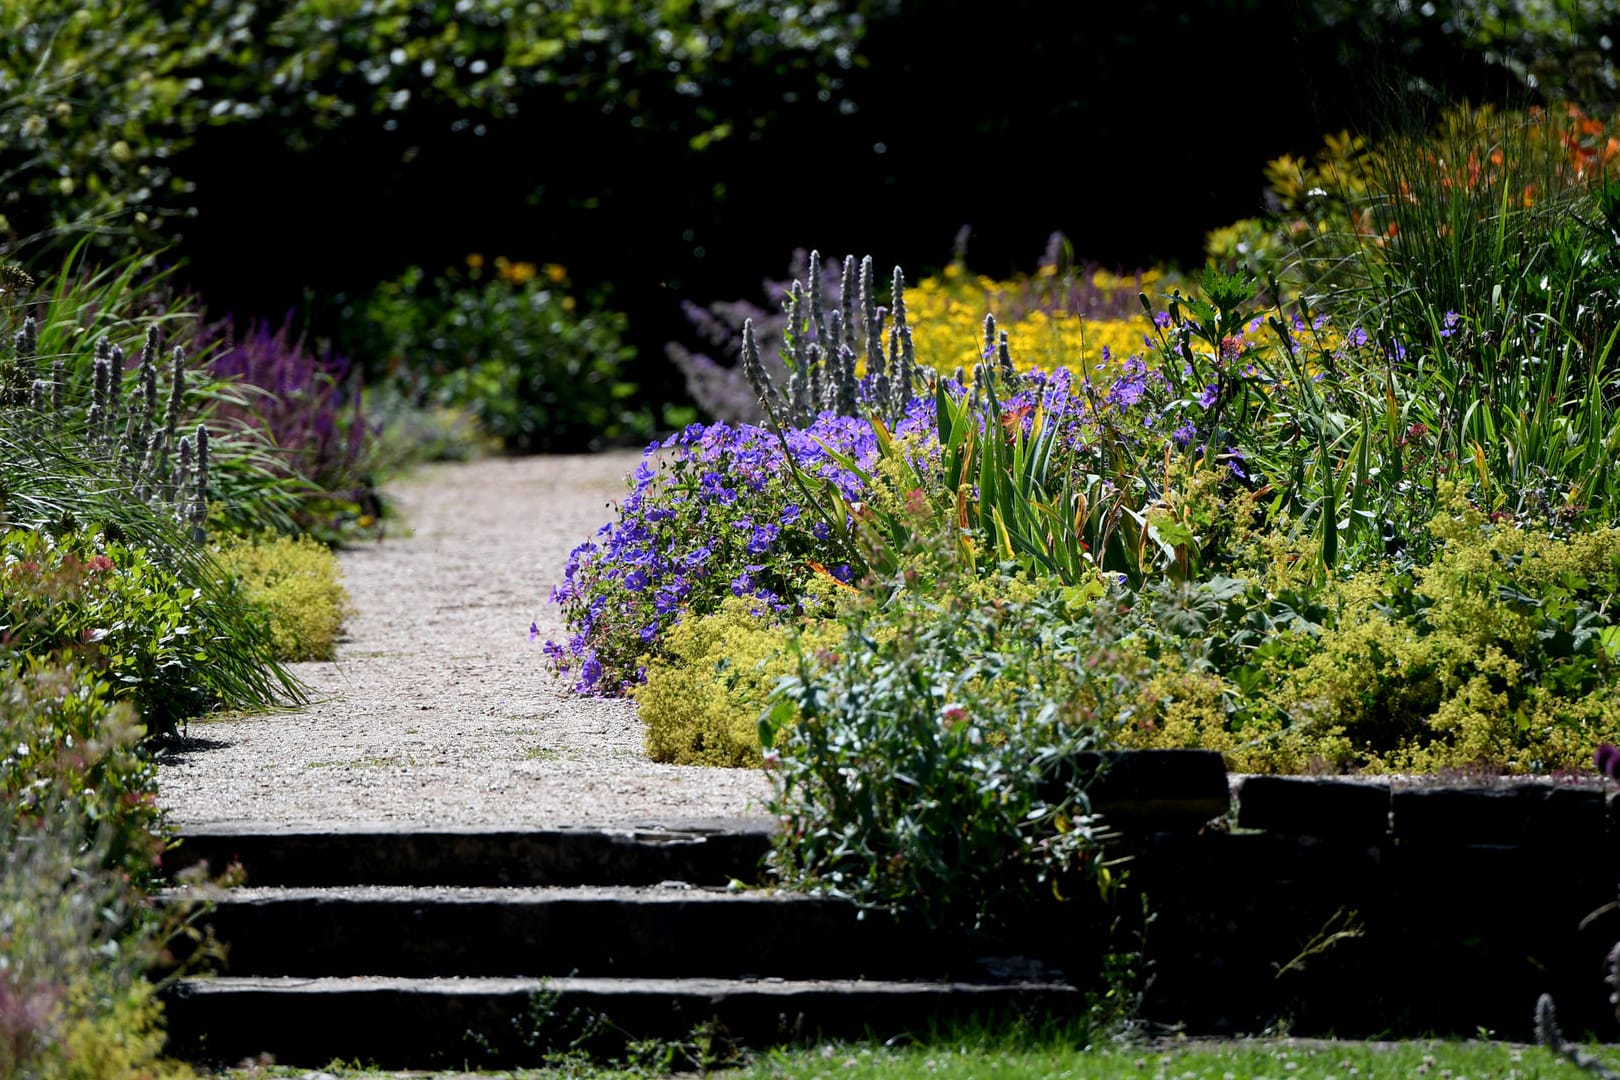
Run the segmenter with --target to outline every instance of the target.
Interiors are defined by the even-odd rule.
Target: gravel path
[[[538,621],[542,641],[563,633],[559,610],[546,600],[570,550],[613,516],[608,502],[622,494],[638,455],[622,453],[499,460],[432,466],[388,488],[410,533],[341,553],[344,580],[357,607],[335,662],[294,665],[318,700],[297,711],[195,722],[188,729],[193,749],[168,756],[160,766],[161,800],[176,822],[335,827],[648,825],[758,815],[767,786],[760,772],[658,765],[645,758],[636,706],[626,701],[572,697],[548,670],[539,644],[528,642],[529,620]]]

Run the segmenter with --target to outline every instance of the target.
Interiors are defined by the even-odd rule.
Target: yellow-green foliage
[[[162,1006],[151,983],[138,980],[114,990],[99,991],[88,981],[82,981],[70,992],[68,1014],[60,1056],[53,1055],[39,1064],[42,1071],[33,1074],[45,1080],[191,1080],[196,1074],[184,1063],[165,1061],[160,1057],[166,1039],[162,1025]]]
[[[277,658],[285,662],[332,659],[340,626],[350,610],[349,598],[341,583],[337,559],[329,549],[307,537],[239,540],[225,544],[214,553],[223,570],[237,578],[249,600],[268,614]]]
[[[667,655],[647,664],[646,683],[632,691],[646,725],[645,748],[655,761],[679,764],[740,767],[759,764],[761,756],[757,722],[778,679],[794,670],[795,661],[789,647],[791,628],[752,613],[756,601],[729,597],[718,612],[678,622],[667,638]],[[835,624],[812,621],[801,637],[806,649],[838,642],[842,634]]]
[[[1431,566],[1413,571],[1409,602],[1399,602],[1404,587],[1389,574],[1365,575],[1340,587],[1338,600],[1346,613],[1319,641],[1319,650],[1281,684],[1280,697],[1299,723],[1326,734],[1337,728],[1371,767],[1422,770],[1476,763],[1517,773],[1585,765],[1597,743],[1620,737],[1620,670],[1613,661],[1616,639],[1601,632],[1611,621],[1595,611],[1613,592],[1620,560],[1620,530],[1606,529],[1562,540],[1528,529],[1490,527],[1476,510],[1452,510],[1430,526],[1445,545]],[[1583,654],[1574,643],[1584,637],[1589,644]],[[1405,616],[1402,605],[1419,613]]]
[[[1596,744],[1620,741],[1620,631],[1610,607],[1620,588],[1620,530],[1604,529],[1563,539],[1538,530],[1489,523],[1483,514],[1452,497],[1430,529],[1443,544],[1431,565],[1410,570],[1374,569],[1326,586],[1325,604],[1334,613],[1316,637],[1299,629],[1271,633],[1242,693],[1234,682],[1178,649],[1163,648],[1133,677],[1140,693],[1121,742],[1140,747],[1194,746],[1221,750],[1234,770],[1292,772],[1314,767],[1412,771],[1479,766],[1515,774],[1586,766]]]

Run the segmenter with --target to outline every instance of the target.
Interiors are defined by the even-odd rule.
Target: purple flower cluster
[[[868,499],[867,482],[881,455],[869,420],[824,412],[811,427],[778,434],[752,424],[696,424],[647,449],[613,520],[573,551],[551,599],[563,608],[569,639],[544,643],[553,668],[570,675],[577,693],[618,695],[641,680],[644,660],[657,654],[666,633],[679,619],[711,613],[732,595],[754,601],[756,613],[768,617],[794,613],[812,576],[823,572],[848,582],[852,571],[835,554],[849,536],[850,521],[829,519],[830,506],[816,482],[834,487],[850,505]],[[1186,449],[1199,438],[1196,404],[1206,411],[1216,405],[1216,386],[1179,401],[1162,372],[1133,355],[1099,394],[1064,370],[1024,375],[999,402],[1000,415],[980,418],[987,429],[999,423],[1002,434],[1031,433],[1037,413],[1060,434],[1053,470],[1104,469],[1110,446],[1125,438],[1132,457],[1167,442]],[[894,433],[903,439],[914,434],[924,476],[937,466],[935,399],[926,394],[910,401]],[[1228,445],[1222,458],[1239,481],[1252,472],[1240,448]],[[945,391],[959,396],[968,391],[946,378]],[[808,491],[793,479],[795,469],[809,484]]]
[[[726,596],[752,598],[760,614],[792,612],[816,566],[847,581],[851,569],[831,555],[828,541],[848,523],[825,521],[789,476],[782,441],[773,433],[755,425],[695,424],[661,442],[649,445],[618,508],[618,520],[602,526],[595,539],[575,547],[550,598],[563,608],[571,637],[565,642],[546,641],[545,652],[556,670],[574,675],[574,689],[581,693],[620,693],[640,680],[642,662],[678,618],[715,611]],[[858,501],[866,494],[861,474],[875,465],[879,452],[871,426],[862,420],[825,414],[810,428],[787,433],[787,450],[804,474],[832,482],[847,500]],[[933,429],[931,402],[922,404],[901,424],[901,432]],[[836,459],[835,454],[856,463],[854,470]]]
[[[279,327],[255,321],[237,335],[228,319],[202,327],[187,350],[200,355],[222,342],[208,360],[211,374],[263,392],[244,398],[245,403],[215,402],[216,419],[267,431],[281,455],[279,462],[288,473],[307,480],[323,493],[362,498],[367,427],[362,418],[358,382],[351,379],[349,360],[328,350],[319,354],[295,333],[294,313],[290,312]]]

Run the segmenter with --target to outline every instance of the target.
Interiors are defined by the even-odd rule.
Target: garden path
[[[193,722],[187,747],[160,763],[160,797],[176,824],[227,823],[276,826],[519,827],[676,823],[759,814],[767,786],[759,771],[667,766],[646,759],[636,707],[628,701],[574,697],[548,669],[539,643],[563,635],[560,611],[547,600],[570,551],[613,515],[608,503],[623,492],[638,455],[615,451],[597,455],[497,459],[427,467],[387,488],[410,532],[341,552],[344,579],[356,606],[335,662],[294,665],[317,699],[300,710]],[[529,641],[530,619],[539,623],[539,642]]]

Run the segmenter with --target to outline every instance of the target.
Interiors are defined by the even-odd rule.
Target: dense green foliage
[[[758,715],[781,833],[774,863],[786,882],[952,923],[1014,921],[1039,897],[1081,895],[1099,883],[1098,834],[1073,764],[1090,747],[1212,747],[1241,771],[1418,771],[1465,767],[1529,774],[1589,767],[1595,746],[1620,739],[1620,496],[1611,462],[1620,448],[1619,210],[1604,168],[1620,151],[1608,124],[1572,108],[1556,116],[1468,110],[1376,143],[1336,138],[1315,165],[1275,164],[1278,214],[1214,237],[1217,260],[1192,282],[1171,278],[1144,290],[1136,317],[1079,373],[1058,366],[1077,350],[1057,325],[1053,356],[1015,362],[1020,342],[986,321],[981,354],[950,378],[930,355],[892,384],[905,337],[937,347],[896,284],[886,310],[865,282],[827,301],[819,278],[793,285],[777,389],[759,357],[752,322],[741,324],[743,369],[771,416],[767,426],[697,425],[647,457],[616,520],[574,554],[558,592],[575,637],[548,647],[582,691],[613,692],[644,677],[650,744],[678,734],[680,748],[736,747],[734,714]],[[769,602],[714,611],[725,577],[694,574],[715,552],[752,554],[730,591]],[[830,625],[807,589],[836,558],[849,598]],[[843,388],[827,412],[794,405],[818,384]],[[796,523],[814,523],[808,551]]]
[[[801,638],[796,673],[779,685],[777,703],[760,722],[762,741],[771,753],[775,792],[769,807],[782,823],[773,866],[784,881],[852,898],[865,906],[917,912],[934,923],[1008,926],[1037,903],[1109,883],[1097,860],[1098,823],[1074,783],[1080,753],[1102,746],[1101,734],[1114,726],[1123,699],[1111,675],[1091,681],[1084,661],[1094,645],[1069,614],[1069,598],[1012,579],[989,577],[976,588],[937,592],[914,573],[849,610],[843,639],[815,651]]]
[[[72,259],[40,284],[12,265],[0,269],[0,746],[0,999],[0,1072],[10,1075],[88,1080],[189,1076],[189,1069],[162,1062],[161,1006],[144,974],[184,914],[149,904],[169,834],[158,810],[151,747],[191,718],[217,708],[260,708],[300,700],[303,690],[275,657],[271,619],[205,551],[207,532],[291,524],[299,478],[280,468],[255,428],[210,434],[217,410],[242,403],[235,384],[178,348],[163,356],[164,330],[184,339],[189,321],[166,310],[173,299],[145,259],[129,259],[97,272]]]
[[[723,90],[736,71],[764,66],[800,74],[803,92],[837,83],[838,71],[852,65],[865,20],[822,4],[789,9],[757,3],[511,5],[481,0],[449,6],[432,0],[349,0],[261,6],[206,0],[167,5],[138,0],[90,6],[58,0],[21,0],[0,14],[0,177],[13,190],[0,209],[0,235],[91,228],[103,237],[163,238],[194,204],[191,181],[173,172],[173,160],[212,126],[255,124],[304,145],[358,122],[392,129],[404,120],[472,131],[542,101],[611,115],[622,110],[627,123],[674,128],[700,147],[763,121],[765,113],[731,99]]]
[[[88,668],[104,673],[117,695],[134,701],[152,732],[172,731],[184,720],[220,705],[243,706],[272,704],[278,687],[292,688],[291,679],[267,677],[272,661],[271,639],[262,617],[230,586],[201,589],[151,559],[145,550],[85,529],[56,534],[17,529],[0,537],[0,552],[7,588],[0,602],[0,623],[9,638],[0,653],[42,657],[71,652],[79,654]],[[218,573],[203,560],[182,567],[180,572]]]
[[[474,412],[483,428],[513,451],[572,450],[649,437],[653,420],[632,398],[636,386],[623,380],[619,370],[634,352],[621,343],[625,316],[609,310],[581,306],[569,292],[563,268],[511,262],[501,256],[487,269],[481,256],[469,256],[466,269],[449,269],[430,281],[415,267],[395,281],[383,283],[359,310],[349,343],[356,353],[370,358],[376,372],[418,404]]]

